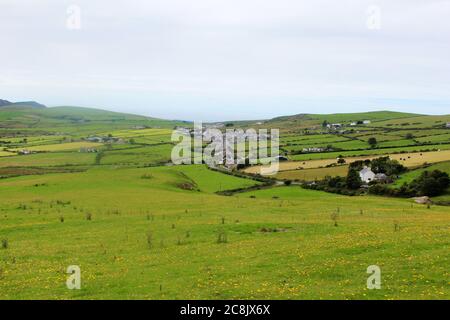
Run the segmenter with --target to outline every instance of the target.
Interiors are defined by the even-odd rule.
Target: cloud
[[[450,20],[450,2],[423,0],[372,1],[350,0],[337,1],[327,0],[309,1],[287,0],[190,0],[143,1],[138,0],[57,2],[44,0],[32,5],[26,0],[4,0],[0,6],[0,36],[8,50],[0,50],[0,93],[4,99],[39,99],[48,104],[90,105],[157,116],[208,120],[235,119],[308,112],[316,105],[315,112],[361,111],[367,108],[389,108],[423,112],[423,105],[429,103],[426,112],[445,113],[450,103],[448,87],[450,80]],[[81,30],[66,29],[67,7],[74,4],[81,8]],[[381,11],[379,31],[367,29],[367,7],[377,5]]]

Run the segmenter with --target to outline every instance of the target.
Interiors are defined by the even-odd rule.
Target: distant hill
[[[362,121],[367,120],[374,121],[393,120],[391,119],[409,118],[419,116],[424,116],[419,114],[407,113],[388,111],[373,111],[375,112],[352,113],[346,113],[324,114],[301,114],[290,116],[278,117],[269,121],[284,121],[307,120],[315,120],[333,122],[341,122]]]
[[[47,108],[46,106],[35,101],[27,101],[23,102],[17,102],[12,104],[11,106],[24,107],[34,108],[39,109]]]
[[[284,130],[308,128],[319,126],[325,121],[329,123],[339,123],[347,125],[353,122],[364,121],[369,121],[372,123],[381,123],[385,121],[391,121],[405,119],[410,119],[424,117],[429,117],[429,116],[417,114],[388,111],[374,111],[372,112],[350,113],[318,114],[301,114],[286,116],[282,116],[266,120],[240,121],[233,121],[225,122],[225,124],[233,123],[234,125],[239,127],[256,126],[261,126],[269,128],[280,128]]]
[[[11,105],[12,103],[9,101],[0,99],[0,107],[7,106],[7,105]]]
[[[143,128],[147,127],[172,128],[176,126],[189,126],[191,122],[183,121],[176,121],[160,119],[138,115],[115,112],[94,108],[64,106],[58,107],[48,107],[35,101],[17,102],[11,102],[7,100],[0,100],[0,128],[10,129],[29,128],[41,128],[46,131],[66,132],[76,130],[81,131],[101,127],[107,130],[114,128]],[[284,131],[321,127],[323,122],[349,125],[353,122],[369,121],[368,127],[385,127],[406,129],[412,127],[443,127],[450,120],[450,116],[430,116],[417,114],[388,111],[373,111],[375,112],[320,114],[301,114],[278,117],[266,120],[228,121],[223,124],[238,127],[255,127],[278,128]]]
[[[46,108],[46,106],[35,101],[12,102],[11,102],[7,100],[4,100],[0,99],[0,108],[9,107],[28,108],[35,108],[39,109]]]
[[[67,132],[75,130],[80,131],[89,130],[94,128],[108,130],[115,128],[151,127],[172,128],[176,126],[186,124],[181,121],[172,121],[137,115],[115,112],[92,108],[63,106],[61,107],[46,107],[35,102],[23,102],[19,103],[6,104],[0,107],[0,128],[18,129],[25,128],[40,128],[46,131],[50,131]]]

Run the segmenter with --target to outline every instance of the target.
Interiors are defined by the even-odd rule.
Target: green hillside
[[[415,114],[398,112],[388,111],[373,111],[375,112],[352,113],[346,113],[324,114],[301,114],[292,116],[280,117],[272,119],[272,121],[283,121],[308,120],[315,120],[322,121],[326,120],[333,123],[336,122],[343,122],[356,121],[360,120],[362,121],[366,120],[377,121],[405,118],[415,117],[421,115]]]
[[[33,108],[25,105],[9,105],[0,108],[0,119],[3,129],[44,129],[49,132],[63,129],[70,132],[76,130],[80,131],[101,130],[102,127],[106,129],[113,129],[128,128],[136,126],[171,128],[177,125],[186,124],[179,121],[172,121],[129,114],[114,112],[98,109],[91,108],[69,107]]]

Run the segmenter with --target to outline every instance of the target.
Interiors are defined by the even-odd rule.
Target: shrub
[[[7,239],[2,239],[1,242],[1,248],[3,249],[7,249],[9,247],[9,243]]]

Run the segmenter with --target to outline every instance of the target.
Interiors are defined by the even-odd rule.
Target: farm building
[[[381,182],[387,182],[389,178],[386,174],[382,173],[379,173],[375,175],[374,180]]]
[[[101,137],[94,136],[92,137],[88,137],[86,140],[90,142],[94,142],[99,143],[103,142],[103,138]]]
[[[376,175],[375,174],[370,168],[366,167],[364,167],[360,172],[359,174],[362,181],[366,183],[368,183],[374,180]]]
[[[333,129],[341,128],[342,126],[343,125],[339,123],[336,123],[332,124],[328,124],[327,127]]]
[[[25,149],[21,150],[17,153],[20,155],[27,155],[32,154],[32,151]]]
[[[302,152],[316,152],[318,153],[323,152],[327,149],[320,147],[310,147],[308,148],[304,148],[303,147]]]
[[[97,149],[93,148],[87,148],[83,147],[79,149],[79,152],[82,153],[97,153],[98,151]]]
[[[372,122],[369,120],[365,120],[364,119],[363,124],[369,124]]]
[[[450,128],[450,122],[449,122],[447,123],[446,124],[446,128]]]

